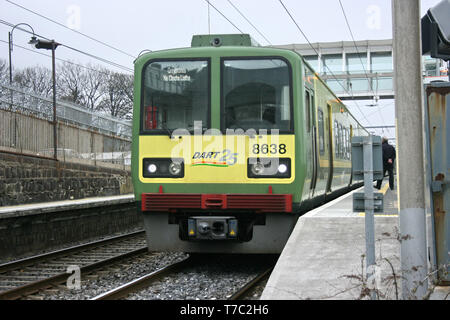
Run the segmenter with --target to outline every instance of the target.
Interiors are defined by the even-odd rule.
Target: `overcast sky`
[[[143,49],[158,50],[190,46],[192,34],[205,34],[209,33],[208,16],[208,6],[206,0],[129,0],[125,1],[111,0],[0,0],[0,19],[13,24],[28,23],[33,27],[35,33],[119,64],[129,69],[133,69],[133,56],[137,56]],[[270,44],[236,11],[231,4],[238,8],[264,36],[273,45],[307,42],[289,18],[278,0],[210,0],[210,2],[244,33],[249,33],[262,45]],[[282,0],[311,42],[321,42],[351,40],[338,0]],[[391,39],[392,33],[391,0],[341,0],[356,40]],[[380,109],[365,107],[367,101],[358,102],[372,125],[395,124],[395,119],[393,101],[380,101]],[[38,64],[51,67],[50,58],[15,47],[13,54],[13,65],[21,68]],[[211,7],[210,12],[210,33],[241,33]],[[57,49],[57,58],[76,62],[97,64],[108,66],[99,61],[63,47]],[[12,3],[26,8],[103,42],[124,52],[123,53],[98,43],[17,6]],[[33,49],[28,43],[30,35],[16,29],[14,33],[14,43],[39,52],[49,54],[49,52]],[[421,0],[422,16],[441,0]],[[0,24],[0,41],[7,41],[11,27]],[[0,42],[0,58],[8,59],[8,45],[4,42]],[[392,129],[386,132],[379,131],[378,134],[396,137]],[[361,123],[366,124],[359,111],[354,111],[355,116],[360,118]],[[112,70],[126,71],[109,66]]]

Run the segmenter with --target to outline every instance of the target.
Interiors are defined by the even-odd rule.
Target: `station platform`
[[[300,217],[267,283],[260,300],[350,300],[371,298],[365,295],[363,283],[366,277],[365,242],[365,224],[364,213],[352,212],[352,196],[354,192],[364,192],[362,187],[318,208]],[[401,299],[400,264],[400,243],[397,239],[399,229],[397,190],[390,190],[386,180],[380,190],[384,195],[384,214],[375,213],[375,238],[376,262],[380,269],[379,287],[380,299]],[[429,299],[443,300],[450,291],[450,287],[438,287]],[[397,285],[394,280],[394,272],[396,277]]]
[[[143,223],[141,215],[137,212],[133,194],[99,197],[20,205],[0,207],[0,263],[4,260],[16,259],[31,255],[39,254],[43,252],[100,238],[142,229]]]
[[[96,197],[73,200],[67,200],[51,202],[28,204],[23,205],[7,206],[0,207],[0,218],[20,217],[22,216],[33,215],[48,212],[56,212],[66,210],[73,210],[90,208],[108,205],[114,205],[134,202],[134,194],[123,195],[102,197]]]

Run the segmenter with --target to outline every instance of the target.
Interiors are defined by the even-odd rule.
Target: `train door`
[[[311,133],[308,137],[309,137],[311,145],[311,162],[312,168],[311,172],[310,193],[309,195],[311,199],[314,196],[314,192],[316,185],[318,173],[318,166],[319,164],[318,159],[317,132],[316,123],[315,104],[314,95],[313,91],[306,90],[306,97],[305,95],[306,100],[307,118],[307,126]]]
[[[328,167],[329,169],[328,174],[327,185],[325,193],[327,193],[331,192],[331,187],[333,175],[333,156],[334,158],[333,146],[335,139],[333,138],[335,133],[333,132],[334,130],[332,112],[332,106],[329,104],[327,104],[328,121],[329,131],[329,141],[330,143],[328,144],[329,148],[328,152],[329,154],[329,160]],[[337,145],[335,145],[336,149]]]

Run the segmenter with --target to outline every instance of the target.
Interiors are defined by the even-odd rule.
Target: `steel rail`
[[[148,286],[153,282],[161,278],[162,277],[181,269],[185,268],[193,262],[194,258],[189,256],[188,258],[160,269],[149,274],[141,277],[114,289],[99,295],[89,300],[117,300],[126,298],[130,294],[137,292]],[[228,300],[238,300],[247,293],[252,288],[270,274],[275,266],[271,266],[247,283],[229,298]]]
[[[29,283],[19,287],[9,290],[0,293],[0,300],[16,300],[36,292],[40,290],[48,288],[59,284],[65,282],[70,275],[67,273],[61,273],[54,276],[41,280]],[[91,272],[92,270],[106,266],[114,263],[120,260],[131,257],[135,255],[146,253],[148,252],[147,246],[142,248],[138,249],[110,258],[91,264],[84,266],[80,268],[80,272],[85,273]]]
[[[165,267],[123,285],[114,289],[99,295],[89,300],[117,300],[122,299],[126,297],[130,294],[138,291],[146,287],[151,283],[163,276],[184,268],[191,263],[192,263],[193,259],[190,257]]]
[[[64,256],[68,254],[72,254],[83,251],[98,247],[129,238],[144,234],[145,231],[141,230],[127,234],[108,238],[100,240],[63,249],[30,257],[2,264],[0,264],[0,274],[17,269],[25,267],[44,261],[55,258]]]
[[[250,281],[244,286],[231,296],[228,300],[238,300],[246,294],[261,281],[266,277],[269,276],[272,271],[274,267],[275,266],[272,266],[261,273]]]

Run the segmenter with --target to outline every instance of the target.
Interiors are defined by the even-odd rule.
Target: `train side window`
[[[351,159],[352,146],[351,142],[352,138],[352,128],[350,128],[349,131],[349,139],[348,143],[349,147],[349,159]]]
[[[319,140],[319,151],[321,155],[324,155],[325,151],[324,138],[324,123],[323,112],[319,107],[318,112],[318,122]]]
[[[352,144],[350,142],[350,129],[347,128],[347,159],[350,160],[351,156],[350,158],[350,154],[352,151]]]
[[[334,135],[335,139],[334,143],[335,147],[335,156],[338,157],[339,155],[339,133],[338,124],[336,120],[334,123]]]
[[[348,150],[347,145],[347,130],[344,126],[343,128],[343,159],[347,159],[347,154]]]
[[[351,146],[350,143],[350,131],[347,127],[346,129],[346,149],[347,147],[346,157],[349,161],[350,159]]]
[[[347,130],[344,126],[343,128],[343,158],[346,159],[347,159],[348,148],[347,143],[348,138],[347,137]]]
[[[343,125],[343,158],[346,159],[347,159],[347,138],[346,129]]]
[[[353,131],[353,127],[354,126],[350,125],[349,134],[349,146],[350,150],[349,151],[350,155],[349,156],[349,160],[351,157],[351,153],[352,143]]]
[[[307,133],[309,133],[311,129],[310,120],[311,122],[310,115],[310,111],[311,107],[310,100],[310,95],[309,91],[305,90],[305,115],[306,127]]]
[[[338,122],[338,157],[341,158],[342,156],[342,127]]]

